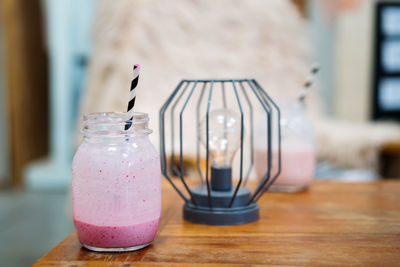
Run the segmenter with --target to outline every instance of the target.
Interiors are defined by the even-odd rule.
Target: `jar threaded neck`
[[[136,135],[144,135],[149,134],[152,132],[148,127],[149,118],[147,113],[135,112],[134,111],[133,118],[130,118],[129,114],[125,113],[111,112],[101,112],[97,113],[88,113],[83,116],[83,120],[81,132],[84,136],[97,136],[112,137]],[[125,126],[130,125],[130,128]]]

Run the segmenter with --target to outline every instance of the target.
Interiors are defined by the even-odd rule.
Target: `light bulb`
[[[238,149],[240,144],[240,118],[238,114],[231,110],[227,109],[217,109],[209,112],[209,125],[208,134],[209,138],[208,141],[209,151],[211,158],[211,165],[216,168],[230,168],[232,164],[234,156]],[[207,144],[207,139],[206,141],[207,133],[206,129],[207,123],[206,118],[203,119],[199,128],[201,141],[205,147]]]

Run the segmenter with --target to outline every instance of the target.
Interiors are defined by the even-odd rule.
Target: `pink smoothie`
[[[292,148],[288,147],[282,149],[281,156],[281,172],[276,181],[275,179],[274,185],[291,186],[306,186],[311,182],[314,176],[315,162],[315,152],[313,148],[309,147],[294,147]],[[255,154],[255,165],[258,177],[261,178],[266,173],[267,167],[267,155],[265,150],[256,149]],[[277,161],[278,153],[274,150],[272,164],[271,175],[275,174],[278,169],[278,163]]]
[[[149,243],[152,242],[158,229],[159,219],[134,225],[122,226],[99,226],[82,222],[81,221],[73,220],[78,234],[79,239],[82,244],[86,244],[90,246],[105,248],[112,248],[131,247]]]
[[[72,172],[72,194],[73,216],[79,239],[84,244],[101,248],[118,247],[122,248],[145,244],[152,241],[157,230],[161,209],[161,179],[160,162],[157,152],[146,136],[131,137],[128,141],[114,140],[104,142],[87,140],[82,143],[74,156]]]

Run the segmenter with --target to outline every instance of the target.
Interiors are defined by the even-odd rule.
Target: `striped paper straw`
[[[130,96],[128,104],[127,112],[129,116],[130,121],[133,122],[133,118],[134,108],[136,96],[136,89],[138,84],[139,78],[140,66],[139,64],[135,64],[133,68],[133,79],[131,83],[130,92]],[[131,127],[131,123],[127,123],[125,126],[125,130],[127,130]]]
[[[315,63],[314,63],[311,68],[310,73],[299,95],[298,100],[301,102],[303,102],[308,92],[310,87],[312,86],[315,79],[316,74],[318,73],[320,69],[319,64]]]

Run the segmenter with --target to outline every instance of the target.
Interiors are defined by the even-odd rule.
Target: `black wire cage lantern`
[[[184,201],[183,212],[184,219],[196,223],[215,225],[229,225],[242,224],[256,221],[259,217],[259,208],[257,201],[268,189],[280,174],[281,166],[281,146],[280,111],[277,105],[255,79],[221,79],[219,80],[182,80],[160,109],[160,156],[162,173]],[[246,186],[254,165],[254,131],[255,114],[260,114],[260,118],[256,124],[265,123],[264,135],[266,159],[266,172],[255,187],[251,190]],[[187,146],[195,147],[196,161],[196,172],[200,183],[195,183],[185,175],[184,164],[184,156]],[[195,142],[185,142],[184,132],[189,129],[184,122],[184,118],[187,113],[191,113],[189,119],[196,118],[196,133],[186,137],[195,138]],[[238,172],[238,180],[232,181],[233,169]],[[202,165],[202,150],[205,155],[205,169]],[[169,153],[166,152],[166,145],[170,145]],[[229,104],[234,105],[234,109],[229,108]],[[180,177],[172,180],[172,175]],[[237,151],[240,155],[234,160]],[[257,111],[254,106],[260,107]],[[278,153],[272,153],[273,149]],[[271,164],[275,166],[274,171]]]

